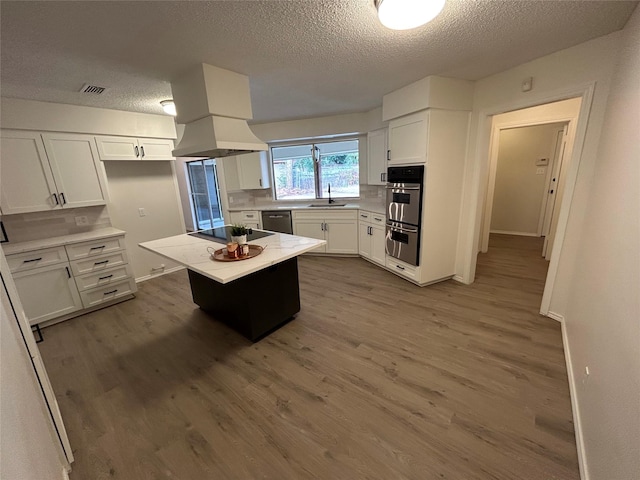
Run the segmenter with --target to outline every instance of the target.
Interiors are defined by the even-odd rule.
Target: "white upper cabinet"
[[[270,187],[269,174],[269,168],[267,152],[254,152],[254,153],[239,155],[236,158],[240,189],[266,189]]]
[[[395,165],[426,163],[427,159],[427,153],[429,118],[429,111],[423,111],[409,115],[390,121],[389,126],[389,164]]]
[[[108,136],[96,136],[95,139],[100,160],[104,161],[133,160],[173,160],[172,151],[174,147],[173,140],[167,139],[136,138],[132,137]]]
[[[389,131],[385,128],[369,132],[367,137],[368,183],[370,185],[382,185],[386,184],[387,166],[388,143],[387,139]]]
[[[3,214],[22,213],[105,204],[106,187],[101,168],[98,163],[92,136],[65,134],[41,134],[36,132],[8,131],[1,132],[2,141],[0,162],[1,172],[1,205]]]
[[[59,196],[59,202],[64,207],[72,208],[99,205],[105,204],[106,184],[100,171],[101,167],[92,137],[87,135],[59,134],[48,134],[42,134],[46,151],[51,167]]]
[[[55,197],[57,193],[50,165],[46,155],[43,142],[40,134],[36,132],[2,130],[1,134],[0,149],[0,200],[3,214],[22,213],[51,210],[58,206]]]

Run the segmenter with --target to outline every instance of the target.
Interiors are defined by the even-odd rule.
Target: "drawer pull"
[[[107,246],[104,245],[100,245],[102,246],[91,247],[90,249],[91,251],[94,250],[103,249]]]
[[[374,220],[378,221],[382,221],[382,219],[377,217],[374,217]]]
[[[104,292],[103,295],[107,295],[116,293],[119,290],[117,289],[107,292]]]
[[[360,216],[363,218],[368,218],[368,215],[361,214]]]
[[[111,275],[103,276],[98,278],[98,281],[106,279],[113,277],[113,274],[109,274]]]
[[[40,258],[28,259],[30,260],[24,260],[23,263],[27,263],[34,262],[42,260],[42,257],[38,257]]]
[[[248,215],[244,215],[248,218],[254,218],[254,215],[252,214],[250,215],[246,214]]]
[[[95,266],[103,264],[106,264],[110,261],[108,260],[102,260],[104,261],[95,262],[94,265]]]
[[[71,276],[70,272],[69,267],[66,267],[65,265],[66,272],[68,276],[69,280],[71,277]]]
[[[396,269],[397,268],[404,271],[405,269],[406,268],[399,265],[396,265]]]

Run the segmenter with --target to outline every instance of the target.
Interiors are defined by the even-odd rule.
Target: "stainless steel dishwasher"
[[[274,211],[262,211],[262,227],[264,230],[289,234],[293,233],[292,229],[291,212],[290,210],[276,210]]]

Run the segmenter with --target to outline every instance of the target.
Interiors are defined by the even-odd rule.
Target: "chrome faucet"
[[[331,191],[330,182],[328,185],[328,193],[329,197],[328,202],[330,204],[335,203],[335,200],[331,198]]]

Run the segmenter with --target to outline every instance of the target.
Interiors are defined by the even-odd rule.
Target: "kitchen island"
[[[187,267],[194,302],[201,308],[240,333],[252,341],[257,341],[289,321],[300,309],[297,256],[323,245],[326,241],[292,235],[256,230],[248,238],[248,243],[265,248],[261,254],[250,259],[227,262],[214,261],[209,251],[224,248],[229,237],[229,226],[217,229],[169,237],[139,244],[143,248],[179,263]]]

